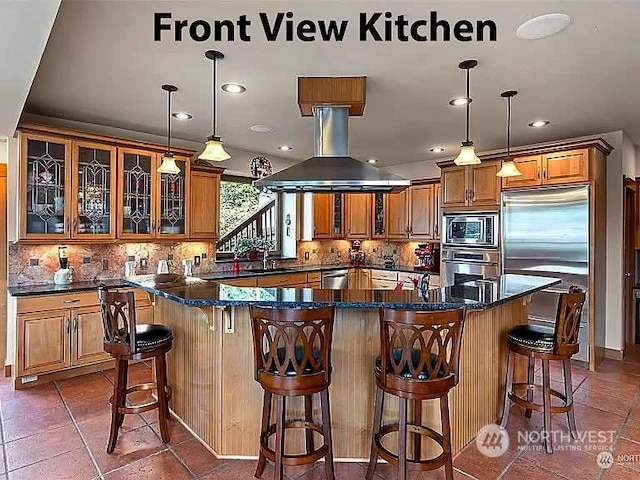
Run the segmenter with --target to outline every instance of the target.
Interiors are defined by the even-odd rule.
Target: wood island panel
[[[252,346],[248,307],[219,308],[211,307],[189,307],[158,297],[154,314],[158,322],[170,326],[174,333],[174,346],[168,357],[168,376],[174,393],[170,408],[210,449],[223,458],[257,458],[262,399],[262,389],[254,379]],[[473,438],[481,427],[498,419],[501,411],[506,369],[506,331],[516,324],[527,323],[527,303],[525,299],[518,299],[490,309],[468,312],[463,339],[460,382],[450,393],[451,422],[453,451],[458,452]],[[375,379],[373,365],[379,350],[378,311],[373,309],[336,309],[332,357],[333,372],[330,395],[335,458],[339,460],[366,460],[369,455],[374,404]],[[423,418],[427,425],[440,430],[440,414],[437,400],[423,403]],[[287,453],[301,452],[304,447],[303,436],[287,431]],[[385,397],[385,420],[397,419],[398,411],[397,398]],[[299,418],[304,414],[301,399],[288,400],[288,412]],[[519,362],[516,369],[516,382],[524,379],[524,362]],[[314,416],[320,416],[317,398],[314,402]],[[428,451],[430,442],[424,442],[423,450]]]

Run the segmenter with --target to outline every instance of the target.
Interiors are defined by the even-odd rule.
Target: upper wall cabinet
[[[313,218],[314,226],[313,239],[340,239],[344,238],[344,199],[345,195],[340,193],[313,193]]]
[[[370,238],[371,232],[371,211],[372,195],[367,193],[345,194],[345,204],[346,234],[347,239],[366,239]]]
[[[531,187],[546,185],[558,185],[585,182],[589,180],[589,153],[588,149],[577,149],[557,152],[526,156],[513,158],[523,176],[504,178],[502,184],[503,189]]]
[[[484,161],[480,164],[468,166],[447,166],[442,168],[441,176],[442,190],[442,207],[499,207],[501,187],[500,178],[495,175],[500,167],[500,161]]]
[[[183,240],[214,240],[218,239],[220,168],[198,165],[192,177],[190,156],[193,152],[182,149],[173,149],[180,172],[176,174],[157,173],[164,147],[39,125],[21,126],[19,193],[20,216],[19,223],[19,240],[45,242],[77,241],[81,242],[127,240],[147,241],[152,239]],[[192,202],[192,180],[199,192]]]

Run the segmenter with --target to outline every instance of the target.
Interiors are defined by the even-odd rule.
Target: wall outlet
[[[39,264],[39,259],[35,258],[31,258],[29,261],[29,266],[38,266]]]
[[[309,256],[310,256],[308,251],[307,250],[304,254],[304,258],[305,260],[309,260]]]
[[[207,254],[208,253],[205,252],[201,253],[201,258],[204,259],[202,260],[207,259]]]
[[[167,256],[167,260],[170,261],[172,261],[174,259],[174,255],[172,254],[168,254]]]
[[[91,262],[91,257],[83,257],[82,262],[84,264],[90,264]]]
[[[108,259],[102,259],[101,263],[102,265],[102,270],[104,271],[108,270]]]
[[[334,253],[335,251],[335,250],[332,246],[330,249],[330,253]]]
[[[194,256],[194,266],[199,267],[201,263],[201,257],[199,256]]]
[[[141,257],[140,260],[140,268],[143,269],[147,269],[148,267],[148,262],[149,264],[148,258],[144,257]]]
[[[313,250],[312,248],[312,253],[315,254],[316,254],[317,250],[314,248]]]

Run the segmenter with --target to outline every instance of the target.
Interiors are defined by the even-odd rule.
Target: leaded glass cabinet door
[[[373,200],[373,225],[372,238],[386,238],[386,221],[387,198],[386,194],[380,193],[375,193]]]
[[[71,142],[61,138],[27,134],[23,134],[21,145],[22,164],[21,181],[22,192],[20,201],[21,217],[21,237],[31,239],[70,239],[70,205]]]
[[[154,237],[155,227],[155,182],[156,154],[145,150],[119,149],[119,186],[118,190],[120,197],[118,201],[118,233],[120,238],[132,238],[141,239]]]
[[[158,201],[157,211],[156,238],[185,238],[187,235],[187,209],[189,189],[188,183],[189,173],[189,162],[186,158],[176,156],[175,161],[181,172],[175,174],[157,173],[159,192],[157,197]],[[158,161],[160,163],[160,155]]]
[[[108,146],[83,142],[73,142],[73,153],[72,186],[73,198],[71,206],[73,213],[71,231],[72,238],[85,239],[114,239],[116,232],[116,225],[115,221],[116,213],[116,149]]]

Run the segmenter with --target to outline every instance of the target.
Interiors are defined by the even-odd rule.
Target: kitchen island
[[[454,453],[461,450],[483,426],[498,419],[503,395],[507,353],[505,335],[512,326],[527,322],[527,298],[535,292],[560,283],[559,279],[544,277],[505,275],[492,280],[485,280],[432,289],[423,294],[413,291],[237,287],[190,277],[172,284],[155,284],[152,276],[130,278],[131,285],[155,295],[154,321],[170,326],[174,333],[174,346],[168,357],[169,384],[174,388],[171,408],[175,415],[221,458],[257,458],[263,391],[254,379],[249,306],[253,304],[288,308],[336,305],[332,356],[333,371],[330,392],[335,459],[364,460],[369,456],[375,392],[374,360],[379,353],[378,311],[380,307],[426,310],[466,307],[468,311],[462,344],[459,385],[450,392],[452,443]],[[439,430],[440,416],[438,403],[428,402],[423,405],[423,421]],[[287,452],[299,452],[305,443],[300,432],[287,432]],[[397,418],[397,400],[391,397],[385,400],[385,418]],[[303,402],[290,401],[288,405],[290,414],[303,418]],[[522,364],[516,368],[516,378],[525,371]],[[425,450],[432,454],[430,442],[423,442]],[[314,404],[314,415],[319,413],[318,405]]]

